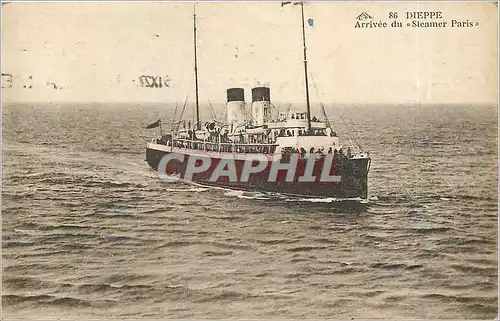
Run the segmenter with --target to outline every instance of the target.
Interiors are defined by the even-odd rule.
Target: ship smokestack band
[[[227,89],[227,102],[237,101],[239,102],[243,102],[245,101],[244,94],[244,89],[242,88],[231,88]]]
[[[270,88],[266,87],[256,87],[252,89],[252,102],[263,101],[271,102],[270,101]]]

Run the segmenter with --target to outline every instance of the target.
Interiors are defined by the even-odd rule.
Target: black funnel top
[[[231,88],[227,89],[227,102],[236,101],[240,101],[244,102],[245,101],[244,96],[244,89],[242,88]]]
[[[252,89],[252,102],[261,101],[265,101],[270,102],[270,89],[267,87],[256,87]]]

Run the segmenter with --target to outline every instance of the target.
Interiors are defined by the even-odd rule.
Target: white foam
[[[264,195],[264,194],[257,192],[250,192],[239,190],[229,190],[224,194],[225,196],[236,197],[242,199],[250,199],[267,200],[270,198],[265,196]]]
[[[338,198],[327,197],[323,198],[302,198],[288,199],[285,201],[290,202],[302,202],[321,203],[325,203],[344,202],[357,202],[363,204],[365,204],[369,203],[369,200],[360,198],[359,197],[355,198]]]
[[[181,188],[167,188],[166,191],[175,192],[203,192],[209,190],[209,188],[195,187],[189,187],[185,188],[179,187]]]

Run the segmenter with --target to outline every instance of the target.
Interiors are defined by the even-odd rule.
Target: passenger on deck
[[[314,154],[314,147],[311,147],[310,152],[310,154]]]
[[[328,154],[332,154],[332,147],[330,147],[328,151]]]
[[[347,157],[350,158],[353,156],[352,153],[351,149],[349,146],[347,149]]]

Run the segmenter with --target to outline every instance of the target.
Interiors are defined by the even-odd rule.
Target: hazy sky
[[[497,9],[495,3],[391,3],[326,3],[310,2],[305,5],[306,19],[314,18],[314,27],[307,27],[309,66],[313,79],[310,84],[312,102],[369,103],[496,103],[498,98],[497,35]],[[188,93],[194,98],[192,3],[15,3],[2,6],[2,73],[11,73],[14,78],[14,87],[2,89],[3,101],[95,101],[108,102],[183,101]],[[248,102],[251,87],[259,82],[270,84],[272,100],[278,102],[300,102],[304,100],[300,6],[279,7],[281,2],[233,3],[202,3],[197,5],[200,101],[225,102],[225,88],[244,86]],[[409,28],[355,29],[356,17],[364,11],[372,16],[374,22],[388,21],[389,12],[398,12],[400,18],[404,18],[405,11],[416,10],[442,11],[443,21],[460,20],[479,21],[479,26],[471,28]],[[139,88],[140,75],[170,76],[171,88]]]

